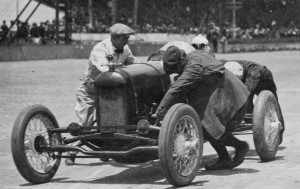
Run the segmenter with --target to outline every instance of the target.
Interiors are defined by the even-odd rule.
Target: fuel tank
[[[150,112],[144,112],[150,109],[154,103],[158,104],[161,100],[171,84],[170,76],[166,75],[163,69],[162,61],[152,61],[145,63],[136,63],[125,67],[113,69],[113,68],[106,72],[101,73],[95,80],[96,98],[95,100],[96,104],[96,114],[97,124],[100,126],[119,126],[137,124],[138,118],[144,114]]]

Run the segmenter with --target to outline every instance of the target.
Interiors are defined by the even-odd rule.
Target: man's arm
[[[129,47],[128,46],[127,44],[124,48],[126,49],[127,56],[125,61],[124,65],[128,65],[133,64],[137,62],[136,58],[134,57]]]
[[[186,98],[188,93],[199,84],[202,80],[202,74],[203,68],[198,65],[194,65],[186,68],[182,74],[169,89],[165,95],[164,96],[160,104],[157,109],[156,114],[158,118],[158,119],[162,119],[163,116],[166,112],[173,104],[177,103],[180,99],[185,98]]]
[[[104,71],[108,71],[108,66],[105,66],[108,64],[107,53],[103,50],[100,48],[96,46],[95,46],[90,55],[90,58],[89,58],[93,65],[95,65],[99,71],[104,72]]]

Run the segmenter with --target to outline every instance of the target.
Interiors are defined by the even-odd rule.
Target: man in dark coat
[[[268,90],[272,92],[276,99],[278,103],[280,111],[281,111],[281,109],[278,101],[277,88],[273,78],[272,72],[267,68],[266,67],[259,64],[251,61],[241,60],[220,60],[223,64],[224,62],[224,67],[230,71],[234,74],[239,77],[239,78],[244,84],[247,88],[250,93],[249,102],[253,102],[254,103],[249,103],[248,109],[248,113],[253,111],[253,105],[256,100],[257,95],[263,90]],[[283,123],[282,124],[283,128],[281,131],[281,143],[282,141],[282,135],[284,131],[284,122],[282,119]]]
[[[180,75],[167,92],[160,103],[154,116],[157,116],[157,120],[161,120],[167,111],[173,104],[187,100],[190,105],[195,109],[202,123],[203,127],[204,136],[214,148],[219,156],[219,160],[211,165],[204,167],[209,170],[226,169],[231,169],[241,164],[249,148],[247,143],[239,140],[232,135],[233,130],[242,120],[246,111],[247,101],[249,93],[241,81],[233,74],[225,69],[223,64],[210,54],[203,51],[195,50],[187,55],[177,47],[172,46],[167,49],[164,55],[163,60],[164,69],[167,74],[176,73]],[[233,161],[230,157],[225,146],[231,146],[235,148],[236,152]]]
[[[278,101],[277,88],[273,78],[272,72],[267,68],[266,67],[256,63],[250,61],[242,60],[219,60],[224,64],[225,68],[232,72],[240,78],[247,88],[250,93],[252,97],[251,99],[252,99],[254,95],[258,95],[262,90],[268,90],[272,92]]]

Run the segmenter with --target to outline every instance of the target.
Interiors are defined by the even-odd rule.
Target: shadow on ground
[[[135,167],[130,167],[130,165],[122,164],[117,163],[113,161],[110,161],[109,164],[116,167],[128,167],[125,170],[117,174],[103,177],[101,178],[94,178],[87,180],[61,180],[55,181],[53,182],[66,183],[80,183],[101,184],[142,184],[140,183],[147,184],[168,184],[168,182],[166,181],[162,171],[161,172],[160,166],[158,161],[150,161],[145,163],[139,164]]]
[[[121,164],[114,161],[93,163],[87,164],[75,164],[78,166],[99,166],[108,164],[114,167],[126,168],[122,171],[114,175],[105,176],[100,178],[95,177],[83,180],[70,180],[67,178],[56,178],[51,180],[51,182],[58,183],[78,183],[101,184],[148,184],[169,185],[168,181],[166,181],[165,177],[162,171],[158,160],[155,160],[144,163],[136,164]],[[236,168],[231,170],[199,171],[198,176],[209,175],[224,176],[236,174],[252,174],[260,171],[254,169],[248,168]],[[202,169],[206,165],[211,163],[217,160],[218,158],[217,154],[211,154],[203,157],[201,167]],[[250,149],[247,153],[245,160],[256,160],[260,163],[260,159],[257,154],[255,149]],[[196,186],[201,186],[210,181],[200,181],[190,184]],[[283,156],[277,156],[274,160],[280,160],[284,158]],[[232,156],[234,156],[234,149],[228,152]],[[287,147],[279,147],[278,150],[283,150]],[[31,184],[23,184],[20,186],[31,186]]]

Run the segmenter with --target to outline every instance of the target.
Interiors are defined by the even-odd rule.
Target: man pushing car
[[[261,91],[266,90],[271,91],[274,96],[277,100],[280,113],[282,114],[278,99],[277,90],[277,88],[272,73],[267,67],[251,61],[241,60],[226,60],[222,59],[221,62],[224,63],[224,67],[230,71],[238,77],[244,84],[250,93],[249,102],[253,102],[254,103],[249,103],[248,110],[248,112],[252,112],[254,105],[256,101],[257,97]],[[281,114],[282,118],[282,126],[280,138],[280,143],[282,142],[283,136],[282,136],[285,129],[284,120],[282,116]]]
[[[210,54],[203,51],[195,50],[186,55],[184,51],[175,46],[171,46],[165,51],[163,58],[163,66],[167,74],[171,74],[176,73],[180,75],[176,81],[172,85],[164,96],[153,117],[157,117],[157,122],[161,121],[169,108],[176,103],[182,102],[186,102],[195,109],[202,123],[204,136],[210,143],[216,151],[219,157],[219,161],[204,167],[208,170],[231,169],[240,165],[244,160],[245,155],[249,148],[247,143],[236,138],[232,135],[232,131],[242,121],[246,111],[249,94],[248,90],[238,78],[229,71],[225,69],[223,64]],[[235,155],[232,160],[226,149],[227,145],[235,148]]]

